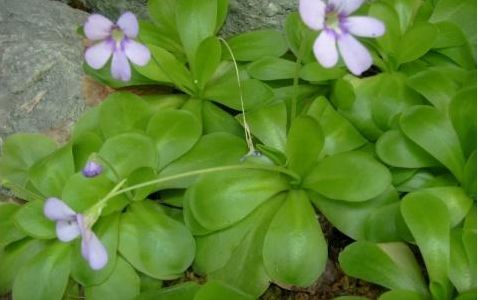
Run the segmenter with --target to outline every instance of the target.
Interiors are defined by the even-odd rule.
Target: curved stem
[[[231,165],[229,166],[216,167],[191,171],[179,174],[161,178],[145,182],[122,189],[109,194],[110,198],[120,194],[131,191],[135,189],[158,184],[170,181],[184,178],[199,175],[218,172],[229,171],[234,170],[249,169],[271,171],[282,173],[291,177],[296,180],[300,180],[299,176],[293,172],[287,169],[280,167],[276,166],[258,165]]]

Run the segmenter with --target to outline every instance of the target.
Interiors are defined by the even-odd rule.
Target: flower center
[[[340,18],[339,14],[335,11],[329,11],[331,12],[327,12],[325,18],[325,23],[328,28],[331,29],[335,30],[340,29],[341,18]]]
[[[120,42],[124,39],[125,35],[123,31],[122,30],[118,28],[114,28],[112,31],[111,36],[116,42]]]

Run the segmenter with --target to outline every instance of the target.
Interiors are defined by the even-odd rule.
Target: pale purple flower
[[[354,36],[365,37],[379,37],[385,33],[385,27],[382,22],[374,18],[366,16],[349,16],[361,6],[364,0],[300,0],[299,7],[299,13],[304,23],[313,30],[322,31],[316,40],[313,47],[314,54],[321,65],[326,68],[330,68],[336,65],[339,52],[348,69],[357,76],[369,69],[373,62],[371,55],[368,51]]]
[[[87,38],[97,43],[87,49],[85,53],[85,58],[88,65],[94,69],[101,69],[107,62],[112,55],[111,70],[112,77],[126,82],[131,79],[131,69],[128,60],[137,65],[144,66],[149,62],[151,55],[148,48],[134,40],[137,36],[139,31],[139,26],[136,16],[130,12],[125,12],[119,18],[115,24],[105,17],[98,14],[92,14],[87,20],[84,26],[84,32]]]
[[[102,166],[97,163],[93,161],[88,161],[85,166],[82,170],[82,174],[86,177],[90,177],[89,178],[98,176],[103,171]]]
[[[89,224],[85,220],[84,216],[75,212],[66,204],[62,201],[56,198],[48,198],[44,205],[44,214],[49,219],[56,222],[56,233],[59,240],[64,242],[68,242],[80,236],[82,239],[81,243],[82,255],[88,262],[90,266],[93,270],[98,270],[103,268],[107,264],[108,256],[106,249],[91,229]]]

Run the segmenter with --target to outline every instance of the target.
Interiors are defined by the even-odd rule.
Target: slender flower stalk
[[[139,30],[139,26],[136,16],[130,12],[125,12],[119,18],[115,24],[104,16],[97,14],[92,14],[87,20],[84,26],[84,32],[87,38],[97,43],[87,49],[85,53],[85,59],[88,65],[94,69],[100,69],[105,66],[112,55],[111,70],[111,74],[113,78],[124,81],[129,81],[131,78],[131,69],[128,60],[137,65],[143,66],[147,64],[151,57],[149,49],[142,44],[133,40],[138,36]]]
[[[299,7],[299,13],[304,23],[313,30],[321,32],[315,42],[313,48],[314,53],[319,63],[326,68],[330,68],[336,65],[340,54],[346,66],[353,74],[358,76],[370,68],[373,62],[371,55],[368,51],[354,36],[363,37],[377,37],[382,36],[385,32],[385,27],[382,22],[374,18],[366,16],[349,16],[361,6],[364,0],[300,0]]]
[[[79,236],[81,236],[81,247],[82,255],[88,262],[90,267],[94,270],[100,270],[107,264],[108,258],[107,252],[104,246],[95,234],[91,229],[97,218],[88,214],[81,214],[77,213],[61,200],[56,198],[48,198],[44,205],[44,213],[47,218],[56,222],[56,233],[59,240],[64,242],[68,242],[73,240]]]

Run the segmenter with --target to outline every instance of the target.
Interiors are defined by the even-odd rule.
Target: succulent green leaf
[[[297,190],[291,190],[287,198],[273,218],[264,240],[264,265],[269,275],[273,281],[281,285],[292,285],[306,287],[311,285],[324,271],[327,261],[327,246],[319,223],[305,191]]]
[[[22,231],[17,228],[14,222],[14,217],[17,211],[22,207],[18,205],[13,203],[4,203],[0,202],[0,249],[8,245],[25,237],[25,235]]]
[[[46,218],[43,211],[44,201],[42,200],[36,200],[28,203],[22,206],[15,215],[14,219],[16,226],[30,236],[40,239],[50,239],[56,237],[55,228],[55,222],[52,221]]]
[[[368,154],[361,152],[346,152],[327,157],[319,162],[304,180],[303,186],[327,197],[332,199],[356,202],[366,201],[379,195],[387,189],[391,183],[391,175],[387,168],[379,163]]]
[[[266,56],[249,64],[247,68],[248,73],[254,78],[265,81],[272,80],[276,80],[291,79],[295,77],[297,67],[295,62],[281,58]]]
[[[241,61],[256,61],[266,56],[279,57],[286,53],[288,47],[285,39],[283,35],[280,31],[272,30],[258,30],[256,31],[246,32],[228,39],[228,43],[234,54],[236,60]]]

